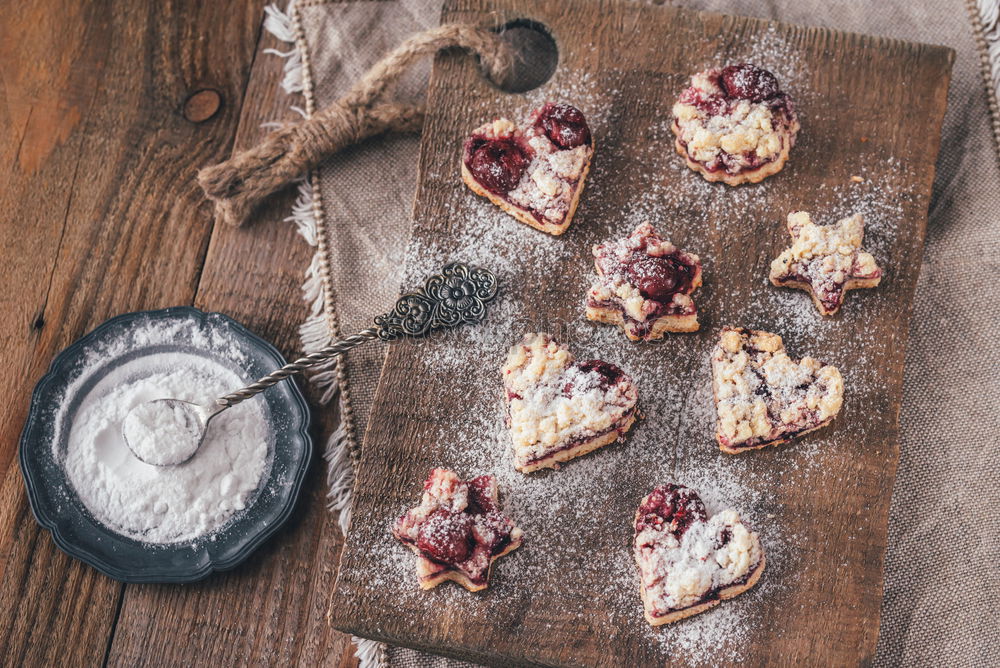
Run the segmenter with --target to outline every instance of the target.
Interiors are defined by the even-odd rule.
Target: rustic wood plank
[[[531,3],[520,0],[449,0],[445,19],[497,25],[518,17],[535,20],[550,28],[560,48],[560,64],[550,89],[570,102],[601,100],[594,174],[562,251],[533,264],[533,245],[552,244],[509,220],[487,219],[512,228],[508,255],[528,258],[502,276],[521,330],[498,318],[484,325],[507,339],[497,343],[459,336],[394,347],[388,356],[359,467],[353,529],[345,545],[330,617],[335,629],[493,664],[654,665],[675,657],[713,662],[689,646],[662,644],[704,616],[651,633],[643,620],[634,581],[624,576],[617,590],[601,587],[617,570],[635,572],[629,549],[632,516],[641,497],[668,475],[682,482],[716,470],[753,489],[753,499],[733,499],[773,544],[781,544],[763,577],[768,584],[705,615],[719,615],[728,604],[750,619],[752,634],[738,654],[753,666],[773,660],[851,665],[870,662],[877,638],[888,507],[898,452],[897,426],[906,340],[953,53],[949,49],[741,18],[604,2]],[[616,470],[599,470],[604,451],[591,455],[591,488],[569,492],[557,472],[543,475],[560,507],[542,523],[522,506],[521,524],[534,527],[524,548],[501,562],[491,591],[474,596],[445,587],[421,595],[406,568],[406,553],[388,535],[390,521],[416,500],[428,467],[451,465],[472,476],[467,463],[498,460],[483,449],[505,450],[508,443],[463,439],[465,424],[496,406],[503,353],[523,331],[540,327],[582,336],[577,353],[608,358],[641,375],[640,402],[667,408],[648,415],[618,452]],[[782,47],[762,56],[798,72],[794,90],[805,126],[785,172],[758,186],[709,186],[678,164],[664,120],[690,75],[707,64],[743,61],[771,43]],[[755,326],[782,334],[793,356],[811,355],[840,365],[847,379],[846,408],[830,428],[802,442],[733,458],[721,454],[714,443],[707,359],[721,325]],[[591,244],[628,231],[643,213],[706,261],[706,286],[696,293],[703,328],[696,334],[638,347],[583,322],[580,303],[592,274]],[[476,249],[460,245],[463,232],[488,215],[457,177],[461,146],[468,131],[491,117],[527,107],[526,97],[500,97],[467,57],[451,54],[437,58],[430,87],[415,211],[415,242],[457,260]],[[889,272],[879,289],[852,295],[838,318],[824,322],[807,307],[789,314],[799,297],[766,285],[767,265],[789,243],[782,223],[787,212],[806,207],[824,222],[846,204],[871,207],[868,241]],[[577,534],[573,501],[591,495],[590,515],[605,520]],[[433,365],[463,342],[473,365]],[[637,206],[636,193],[653,192],[652,206]],[[546,541],[566,544],[566,554],[547,549]],[[516,475],[507,494],[519,494]]]
[[[110,316],[128,311],[192,303],[213,223],[192,175],[197,167],[227,155],[233,139],[264,2],[253,2],[234,7],[192,0],[173,3],[85,3],[52,1],[0,7],[0,64],[3,102],[0,106],[1,235],[6,281],[0,304],[5,315],[0,330],[6,361],[0,377],[16,398],[0,407],[0,459],[4,466],[0,536],[3,576],[0,586],[0,650],[11,665],[96,665],[104,659],[123,586],[65,557],[36,525],[29,510],[15,454],[32,387],[57,351]],[[184,116],[185,99],[204,87],[217,91],[223,104],[204,123],[193,123]]]
[[[328,665],[351,655],[349,637],[328,629],[326,611],[341,542],[341,532],[326,504],[325,464],[320,455],[321,441],[317,440],[317,451],[294,519],[241,567],[189,586],[128,586],[108,658],[111,665],[135,665],[151,658],[170,665],[290,665]],[[313,251],[285,218],[296,194],[291,188],[281,196],[271,199],[245,228],[215,227],[198,287],[196,307],[227,313],[276,345],[288,358],[300,353],[298,327],[307,315],[300,288]],[[262,32],[242,110],[235,148],[253,146],[266,132],[260,124],[277,119],[295,120],[299,117],[288,106],[296,101],[279,88],[284,60],[262,54],[263,48],[286,48]],[[334,418],[332,409],[315,412],[315,435],[331,433]],[[309,385],[304,388],[314,401]]]

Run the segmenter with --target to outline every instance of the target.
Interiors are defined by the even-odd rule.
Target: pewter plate
[[[123,535],[97,521],[80,500],[66,476],[60,460],[65,451],[69,425],[85,392],[109,373],[140,356],[170,351],[208,357],[251,381],[285,364],[285,360],[275,348],[224,314],[203,312],[190,307],[174,307],[161,310],[131,313],[112,318],[59,353],[33,391],[29,414],[20,440],[19,457],[31,508],[39,524],[50,531],[58,548],[114,579],[131,583],[181,583],[201,580],[215,571],[228,570],[240,564],[287,520],[294,508],[313,451],[308,431],[310,416],[306,402],[294,381],[281,383],[254,400],[266,402],[265,414],[272,435],[268,456],[269,466],[259,487],[245,509],[232,516],[220,529],[192,541],[153,545]],[[144,324],[178,328],[195,333],[166,344],[133,345],[126,353],[116,353],[111,343]],[[218,347],[212,346],[213,336],[233,340],[242,360],[227,359]],[[102,352],[107,356],[95,366],[85,364],[87,357]],[[84,367],[94,369],[83,379]]]

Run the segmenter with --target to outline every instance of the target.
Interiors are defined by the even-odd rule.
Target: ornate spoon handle
[[[375,325],[313,353],[300,358],[261,378],[253,384],[216,399],[217,412],[246,400],[285,379],[337,356],[361,344],[377,338],[390,342],[402,337],[421,337],[435,330],[480,322],[486,316],[486,304],[494,299],[497,293],[497,279],[491,272],[459,263],[446,265],[441,272],[428,278],[420,290],[405,294],[398,299],[393,310],[375,318]]]
[[[258,394],[268,388],[287,378],[341,354],[360,344],[378,337],[377,329],[372,327],[341,340],[318,351],[298,359],[259,379],[255,383],[216,399],[216,403],[221,407],[231,407]]]

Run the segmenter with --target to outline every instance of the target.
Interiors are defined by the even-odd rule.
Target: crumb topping
[[[717,435],[721,444],[730,447],[749,447],[777,440],[820,426],[834,417],[841,408],[843,396],[843,381],[838,369],[807,356],[797,363],[787,355],[781,337],[767,332],[726,327],[722,332],[712,358],[713,383],[718,419]]]
[[[665,317],[695,314],[697,310],[690,294],[701,285],[701,266],[698,256],[680,250],[669,241],[660,237],[652,225],[647,222],[639,225],[628,238],[608,241],[593,248],[597,276],[588,293],[587,300],[588,309],[619,310],[623,315],[624,327],[636,336],[647,337],[652,331],[652,321]]]
[[[568,349],[557,342],[549,335],[530,333],[511,349],[502,371],[508,406],[509,425],[514,447],[515,466],[520,468],[553,452],[617,429],[623,429],[635,412],[638,392],[631,378],[615,366],[598,360],[576,364]]]
[[[727,71],[734,67],[752,68],[748,65],[702,71],[692,77],[690,87],[683,92],[673,108],[673,131],[690,159],[703,165],[710,171],[723,169],[732,175],[757,168],[778,158],[781,153],[793,145],[798,126],[797,117],[791,99],[777,88],[777,83],[765,88],[758,83],[749,93],[733,91],[733,82],[746,86],[748,76],[741,70],[731,74]],[[730,75],[730,89],[725,88],[724,75]],[[754,68],[767,75],[773,82],[773,74]]]
[[[638,510],[635,521],[634,555],[639,569],[645,604],[650,615],[656,617],[695,605],[711,598],[725,587],[743,582],[760,563],[763,554],[758,535],[747,528],[736,511],[729,508],[708,519],[703,503],[695,491],[673,484],[658,487],[644,499]]]
[[[873,256],[861,248],[863,240],[865,223],[861,214],[854,214],[833,225],[821,226],[815,225],[807,212],[798,211],[788,214],[787,228],[792,238],[792,245],[784,251],[771,263],[770,278],[775,284],[798,283],[807,284],[821,306],[821,311],[828,313],[836,311],[843,304],[846,288],[855,287],[848,284],[854,281],[878,282],[882,273]]]

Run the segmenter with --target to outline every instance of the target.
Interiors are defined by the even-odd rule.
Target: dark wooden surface
[[[32,519],[15,453],[33,386],[57,352],[107,318],[124,312],[183,304],[228,313],[290,356],[299,351],[297,328],[306,315],[299,288],[312,251],[284,221],[295,193],[274,198],[244,230],[217,227],[193,179],[196,169],[227,157],[233,148],[252,144],[262,136],[261,122],[295,117],[278,87],[283,61],[260,54],[264,48],[281,46],[261,29],[264,2],[85,2],[46,0],[0,5],[0,250],[3,267],[0,379],[8,396],[0,408],[0,574],[0,663],[7,665],[352,665],[348,637],[330,630],[325,617],[340,543],[339,530],[325,506],[325,466],[317,455],[293,520],[239,569],[190,586],[123,586],[64,556]],[[316,432],[328,426],[329,416],[317,413]]]
[[[661,480],[650,480],[641,444],[658,428],[678,439],[663,455],[680,479],[706,466],[739,466],[764,492],[765,500],[752,510],[762,525],[783,532],[794,556],[794,569],[777,561],[763,576],[786,580],[754,600],[758,627],[743,654],[751,666],[769,662],[850,665],[871,662],[878,632],[887,515],[898,452],[897,428],[906,333],[920,259],[939,133],[953,54],[944,48],[676,10],[599,2],[582,7],[559,2],[449,0],[445,18],[494,25],[525,16],[548,26],[560,47],[559,71],[577,73],[610,100],[609,120],[597,135],[597,166],[576,221],[562,240],[570,250],[553,266],[524,265],[505,287],[524,324],[559,327],[582,318],[580,303],[593,268],[589,245],[602,238],[598,226],[611,225],[638,192],[667,180],[658,222],[678,234],[674,240],[708,259],[704,287],[697,295],[703,328],[697,335],[670,337],[664,344],[632,346],[621,337],[613,350],[587,351],[624,360],[626,369],[661,367],[681,396],[670,414],[648,415],[623,447],[638,452],[632,466],[604,474],[635,483],[600,486],[607,525],[593,536],[594,562],[555,558],[531,586],[514,591],[510,569],[528,562],[560,522],[527,536],[525,548],[500,563],[501,584],[482,596],[462,596],[438,590],[414,597],[412,578],[400,583],[377,572],[394,546],[387,530],[396,513],[416,501],[428,468],[460,459],[453,444],[439,441],[440,425],[462,425],[480,393],[498,396],[499,360],[472,347],[467,353],[497,367],[483,370],[481,383],[427,371],[426,361],[455,341],[394,347],[389,354],[364,447],[352,529],[345,548],[330,617],[335,628],[482,661],[611,666],[662,663],[665,659],[643,626],[638,601],[622,616],[593,586],[607,578],[607,551],[627,550],[632,515],[640,497]],[[703,186],[697,176],[650,159],[649,144],[690,74],[706,64],[744,59],[754,44],[769,40],[786,44],[789,58],[808,64],[796,84],[804,128],[787,169],[750,193]],[[807,354],[839,364],[847,377],[846,409],[820,439],[821,468],[799,469],[805,446],[789,445],[726,460],[711,439],[711,424],[695,424],[693,401],[706,400],[701,386],[710,382],[702,362],[725,324],[752,325],[784,334],[794,356]],[[768,305],[768,262],[789,243],[783,222],[787,212],[804,207],[827,223],[827,210],[863,169],[874,202],[892,212],[869,237],[888,270],[878,290],[851,294],[841,317],[805,333]],[[469,129],[523,104],[523,97],[501,98],[466,56],[450,54],[437,59],[430,88],[415,214],[417,240],[464,255],[456,240],[480,206],[457,178],[461,144]],[[669,188],[691,188],[706,194],[681,208]],[[539,234],[524,226],[509,252],[521,253]],[[465,448],[508,448],[508,444],[472,441]],[[660,133],[659,151],[672,151],[669,133]],[[558,495],[558,471],[549,477]],[[517,599],[507,607],[497,596]]]

